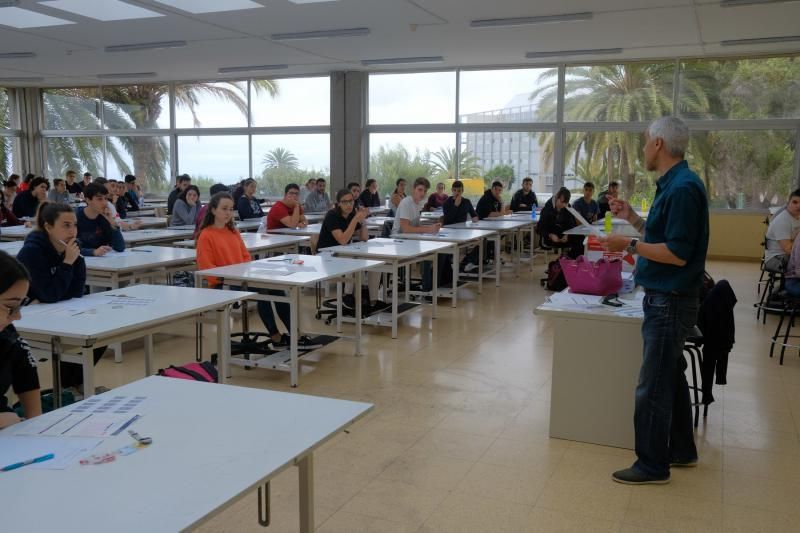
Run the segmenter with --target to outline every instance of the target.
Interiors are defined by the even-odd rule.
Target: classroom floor
[[[398,340],[391,340],[389,328],[366,329],[364,357],[354,358],[350,342],[338,341],[324,350],[293,392],[372,402],[376,408],[364,419],[323,446],[315,456],[316,521],[319,532],[437,532],[620,531],[629,533],[651,531],[800,531],[800,356],[791,351],[783,368],[767,356],[773,318],[765,326],[755,321],[754,301],[758,264],[712,262],[707,266],[714,279],[728,278],[737,294],[737,341],[730,361],[727,386],[714,388],[716,400],[696,434],[701,464],[695,469],[674,470],[669,486],[628,487],[611,482],[610,472],[631,465],[633,452],[548,438],[552,329],[547,320],[533,316],[531,311],[546,295],[537,282],[543,267],[540,260],[533,273],[525,272],[518,278],[505,274],[500,289],[488,282],[479,298],[472,288],[463,289],[457,310],[441,302],[431,331],[430,310],[403,318]],[[292,467],[272,481],[273,525],[267,530],[257,524],[255,493],[246,497],[200,528],[205,532],[297,532],[297,472]],[[143,369],[141,347],[126,343],[125,362],[116,365],[109,356],[98,365],[98,383],[112,387],[142,377]],[[176,328],[181,337],[157,338],[157,367],[193,361],[193,325]],[[232,384],[288,391],[286,374],[235,367]],[[307,295],[304,323],[322,327],[313,317],[313,297]]]

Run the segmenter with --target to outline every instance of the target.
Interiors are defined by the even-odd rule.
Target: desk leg
[[[432,291],[433,289],[432,298],[432,318],[435,319],[436,317],[436,312],[438,304],[438,252],[433,253],[432,270]]]
[[[343,288],[343,284],[341,281],[337,281],[336,284],[337,289],[336,328],[337,333],[342,333],[342,308]],[[327,286],[328,282],[325,282]]]
[[[411,272],[412,264],[410,263],[404,267],[405,275],[405,301],[407,304],[410,300],[411,282]]]
[[[482,295],[483,275],[483,261],[484,255],[483,251],[484,247],[484,239],[480,238],[478,241],[479,255],[478,260],[478,293]]]
[[[398,266],[396,260],[392,265],[393,270],[392,275],[392,338],[397,339],[398,319]]]
[[[230,376],[231,333],[230,332],[230,304],[216,311],[217,346],[217,350],[219,365],[219,371],[218,375],[219,383],[225,383]]]
[[[54,409],[61,407],[61,392],[62,392],[60,371],[61,349],[61,344],[60,337],[53,337],[51,341],[51,353],[53,392]]]
[[[519,270],[521,265],[522,251],[522,229],[515,231],[516,246],[515,253],[516,257],[515,264],[515,276],[519,278]]]
[[[454,247],[452,267],[453,272],[451,307],[456,308],[457,306],[457,299],[458,285],[460,266],[460,246],[456,243]]]
[[[300,533],[313,533],[314,529],[314,480],[313,453],[310,452],[297,462],[299,477],[299,497],[300,529]]]
[[[153,335],[152,334],[144,336],[145,369],[145,373],[147,377],[153,375],[153,356],[154,352],[153,343]]]
[[[499,232],[495,238],[495,257],[494,262],[496,283],[496,287],[500,287],[500,280],[501,262],[500,258],[501,238]]]
[[[355,274],[355,334],[356,338],[355,355],[360,357],[361,353],[361,340],[362,318],[362,272],[358,270]],[[341,282],[337,285],[341,288]],[[339,330],[341,333],[341,328]]]
[[[297,387],[298,383],[298,358],[299,322],[299,314],[298,310],[299,306],[299,288],[296,286],[292,286],[289,291],[290,303],[290,320],[291,324],[289,329],[290,339],[290,367],[291,371],[290,376],[290,383],[291,387]]]
[[[530,260],[529,271],[533,273],[534,267],[534,261],[535,257],[534,253],[535,233],[535,224],[531,224],[530,229]]]
[[[111,344],[111,348],[114,352],[114,359],[115,363],[120,363],[123,361],[122,342],[118,343]],[[112,289],[119,289],[121,286],[118,275],[119,274],[113,272],[110,285]]]
[[[93,349],[90,347],[83,347],[80,351],[82,363],[84,395],[85,399],[95,394]]]

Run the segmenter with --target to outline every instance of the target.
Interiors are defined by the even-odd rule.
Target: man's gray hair
[[[689,130],[686,124],[681,119],[671,116],[665,116],[659,118],[652,122],[648,129],[648,134],[651,139],[662,138],[666,151],[675,157],[684,157],[689,143]]]

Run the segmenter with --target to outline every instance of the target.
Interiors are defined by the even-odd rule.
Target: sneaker
[[[612,474],[613,481],[624,484],[636,485],[653,484],[666,484],[670,482],[669,475],[665,478],[654,478],[639,472],[632,468],[628,468],[617,471]]]
[[[477,270],[478,266],[473,263],[470,262],[465,265],[463,270],[465,273],[469,273],[475,270]]]
[[[686,468],[690,468],[697,467],[699,459],[695,458],[691,460],[687,460],[673,459],[670,462],[670,467]]]
[[[110,391],[111,389],[107,387],[103,386],[97,386],[95,389],[95,394],[97,395]]]
[[[284,348],[289,347],[289,343],[290,339],[288,335],[282,333],[280,340],[276,341],[274,340],[269,341],[274,349],[280,349]]]
[[[349,309],[354,310],[356,306],[354,294],[348,294],[344,295],[342,299],[342,303],[343,307]]]
[[[308,350],[321,348],[323,345],[320,343],[314,341],[313,339],[306,335],[301,335],[298,340],[298,349]]]

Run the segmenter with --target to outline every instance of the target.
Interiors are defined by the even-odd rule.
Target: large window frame
[[[91,130],[59,130],[45,129],[45,122],[42,93],[45,89],[41,89],[38,101],[40,122],[40,135],[43,140],[41,144],[41,161],[47,161],[46,145],[49,138],[68,137],[101,137],[103,141],[103,175],[107,175],[108,167],[108,156],[106,146],[110,137],[167,137],[169,144],[169,161],[167,173],[170,185],[174,184],[176,175],[182,173],[178,145],[181,137],[201,137],[226,135],[237,136],[246,135],[248,139],[248,169],[250,177],[254,177],[253,152],[252,136],[259,135],[325,134],[331,136],[332,111],[327,125],[283,126],[253,126],[252,99],[253,93],[252,82],[262,77],[254,77],[225,81],[246,83],[247,114],[246,119],[246,126],[236,127],[192,128],[177,128],[176,123],[176,107],[175,90],[176,86],[194,83],[202,83],[215,80],[178,81],[161,84],[168,86],[169,128],[131,129],[110,129],[106,127],[104,106],[100,106],[100,120],[99,129]],[[311,74],[302,76],[269,77],[279,82],[283,79],[318,78],[327,77],[330,81],[331,92],[328,97],[332,99],[333,84],[332,75]],[[99,92],[102,96],[105,85],[97,85]]]
[[[7,174],[24,172],[23,169],[28,167],[27,162],[23,160],[25,152],[23,144],[25,140],[24,134],[20,124],[20,104],[18,90],[13,88],[0,87],[0,90],[6,91],[9,111],[9,122],[8,127],[0,127],[0,140],[5,142],[11,140],[11,159],[17,168],[10,168],[8,169],[0,168],[0,174],[5,178]]]

